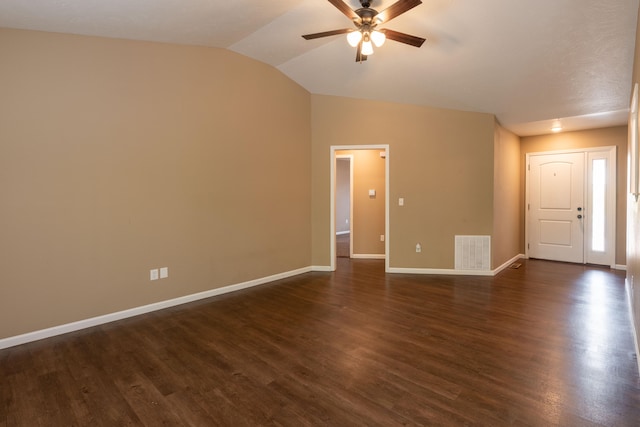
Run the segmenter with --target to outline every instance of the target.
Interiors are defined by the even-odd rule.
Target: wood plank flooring
[[[384,275],[384,261],[339,259],[336,273],[311,273],[242,291],[0,351],[0,426],[262,426],[378,426],[412,425],[440,426],[640,426],[640,388],[624,288],[624,273],[601,268],[533,260],[523,261],[520,269],[508,269],[495,277]]]

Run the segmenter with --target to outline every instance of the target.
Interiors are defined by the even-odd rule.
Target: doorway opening
[[[335,272],[337,256],[366,259],[385,259],[385,270],[388,270],[388,259],[389,237],[388,233],[389,149],[388,145],[361,145],[357,146],[330,146],[331,172],[331,223],[330,228],[331,270]],[[348,256],[345,250],[345,244],[340,242],[345,240],[348,235]]]
[[[615,269],[616,173],[616,147],[597,148],[578,150],[569,150],[527,154],[525,222],[526,252],[527,257],[586,264],[608,265]]]
[[[351,226],[353,219],[352,215],[353,209],[353,201],[352,197],[353,189],[353,154],[336,154],[336,169],[335,173],[336,179],[335,205],[336,243],[336,257],[341,258],[351,258],[353,255],[352,233]]]

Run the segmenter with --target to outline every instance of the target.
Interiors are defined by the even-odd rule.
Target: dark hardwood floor
[[[384,275],[384,261],[339,259],[336,273],[312,273],[241,291],[0,351],[0,426],[59,426],[186,425],[199,426],[312,425],[351,426],[437,425],[454,426],[640,426],[640,388],[624,288],[624,273],[606,269],[533,260],[523,261],[520,269],[507,269],[494,278],[445,276]]]

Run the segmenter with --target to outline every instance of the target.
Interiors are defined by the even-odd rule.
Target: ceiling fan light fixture
[[[551,131],[556,133],[561,131],[563,129],[562,126],[562,125],[559,119],[556,119],[552,124]]]
[[[382,32],[376,30],[372,31],[372,32],[370,37],[376,47],[379,47],[383,45],[386,39],[386,35]]]
[[[352,31],[347,34],[347,40],[350,46],[355,47],[359,44],[362,39],[362,33],[358,30],[354,30],[356,31]]]
[[[362,51],[361,49],[362,55],[368,56],[373,54],[374,52],[372,44],[373,43],[369,40],[362,42]]]

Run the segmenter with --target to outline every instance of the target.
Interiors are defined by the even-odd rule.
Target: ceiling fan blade
[[[399,42],[417,47],[421,47],[423,43],[424,43],[426,39],[419,37],[403,33],[388,29],[379,30],[384,33],[387,39],[393,40]]]
[[[357,48],[356,57],[356,62],[361,62],[367,60],[367,55],[363,55],[362,52],[362,41],[358,44]]]
[[[422,4],[422,0],[400,0],[398,1],[376,15],[376,19],[382,22],[387,22],[394,18],[419,5]]]
[[[354,19],[358,18],[358,15],[342,0],[327,0],[350,19]]]
[[[338,30],[334,30],[317,33],[310,34],[304,35],[302,37],[307,40],[309,40],[324,37],[348,33],[349,32],[353,30],[349,29],[340,29]]]

